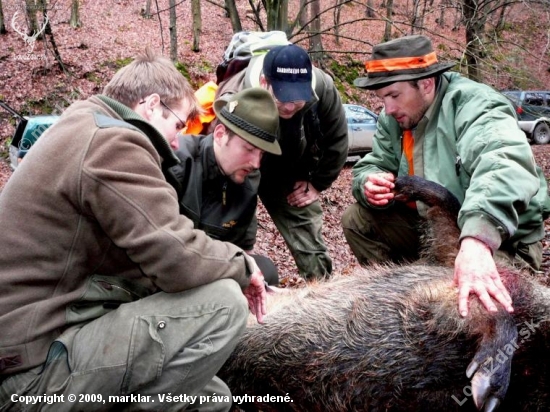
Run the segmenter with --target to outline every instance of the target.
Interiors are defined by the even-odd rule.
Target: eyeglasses
[[[187,122],[182,120],[172,109],[161,100],[160,99],[160,104],[176,117],[176,118],[181,124],[181,133],[185,133],[187,126],[186,127]],[[146,100],[142,100],[139,104],[142,104],[146,103]]]
[[[181,122],[183,128],[184,126],[185,128],[186,122],[187,121],[183,121],[172,109],[161,100],[160,99],[160,104],[163,106],[170,112]]]

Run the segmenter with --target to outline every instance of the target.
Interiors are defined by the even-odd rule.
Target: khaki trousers
[[[231,395],[226,385],[215,375],[232,352],[245,326],[249,311],[247,303],[238,284],[232,280],[221,280],[213,283],[180,293],[158,293],[137,301],[125,304],[90,323],[69,329],[52,344],[45,364],[28,371],[5,379],[0,387],[0,411],[175,411],[228,411],[232,403],[222,399]],[[64,402],[27,404],[18,401],[20,396],[40,395],[63,394]],[[78,402],[83,394],[95,395],[95,399],[84,402]],[[77,402],[68,401],[69,394],[77,395]],[[194,403],[190,396],[204,396],[201,403],[197,397]],[[215,393],[218,398],[208,401],[206,397]],[[171,395],[171,401],[167,401],[166,395]]]

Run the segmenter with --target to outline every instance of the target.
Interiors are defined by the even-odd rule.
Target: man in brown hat
[[[384,109],[379,118],[372,151],[353,167],[353,193],[358,202],[347,209],[342,219],[345,236],[352,250],[362,264],[378,262],[411,260],[418,257],[419,239],[417,224],[426,211],[421,203],[405,205],[393,201],[392,189],[397,175],[416,175],[443,185],[457,197],[462,204],[457,223],[461,231],[459,252],[455,262],[455,280],[459,288],[459,310],[464,317],[468,312],[468,295],[476,293],[488,311],[497,311],[494,299],[509,311],[513,310],[509,294],[501,281],[492,255],[500,255],[512,261],[526,264],[534,270],[539,268],[542,260],[543,212],[548,204],[547,184],[540,169],[535,165],[531,150],[517,123],[513,109],[505,97],[487,86],[462,77],[457,73],[446,73],[454,64],[439,62],[429,39],[424,36],[408,36],[374,46],[370,61],[366,62],[367,77],[355,79],[356,86],[374,91],[384,102]]]
[[[257,225],[255,214],[257,205],[257,196],[260,179],[259,167],[264,152],[279,156],[281,151],[277,138],[279,118],[275,101],[267,90],[257,87],[253,87],[214,102],[213,109],[219,121],[211,134],[205,136],[179,135],[179,149],[176,154],[182,162],[171,170],[176,176],[178,196],[180,200],[180,212],[193,220],[195,228],[203,230],[212,238],[233,243],[249,253],[254,249]],[[273,262],[266,256],[251,254],[258,265],[268,283],[273,285],[279,283],[277,269]]]

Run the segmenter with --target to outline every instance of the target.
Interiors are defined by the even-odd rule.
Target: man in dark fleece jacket
[[[253,250],[256,237],[257,224],[256,217],[257,197],[260,180],[259,166],[265,151],[275,155],[280,154],[279,144],[276,140],[279,123],[279,117],[275,103],[269,92],[256,86],[231,96],[227,99],[219,99],[214,103],[213,108],[219,121],[212,133],[206,136],[179,135],[179,150],[175,153],[182,162],[171,169],[179,184],[180,211],[194,221],[195,228],[203,230],[210,236],[216,239],[233,243],[249,253]],[[261,270],[267,282],[272,285],[278,284],[278,275],[276,267],[269,257],[251,254]]]

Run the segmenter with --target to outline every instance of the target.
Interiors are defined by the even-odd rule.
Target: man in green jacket
[[[279,139],[282,156],[267,154],[262,161],[259,194],[261,200],[284,239],[296,262],[300,274],[307,279],[328,277],[332,270],[332,263],[322,236],[322,209],[319,199],[321,192],[329,187],[338,176],[347,158],[348,146],[347,123],[340,97],[330,76],[312,65],[307,52],[297,45],[290,45],[273,47],[267,54],[254,57],[247,68],[221,83],[216,96],[232,94],[247,88],[259,86],[271,92],[276,102],[280,120]]]
[[[167,181],[174,181],[167,169],[179,162],[169,145],[176,146],[176,133],[183,127],[187,118],[199,109],[191,87],[169,59],[158,57],[149,51],[115,74],[102,94],[72,104],[32,148],[0,194],[0,226],[2,230],[2,250],[0,262],[0,410],[57,411],[80,410],[139,410],[184,409],[226,411],[231,407],[230,390],[215,374],[231,353],[245,327],[250,307],[261,322],[265,304],[265,282],[253,259],[233,244],[212,240],[204,232],[194,229],[192,221],[180,214],[177,193]]]
[[[384,102],[384,109],[379,118],[372,151],[355,165],[353,171],[353,193],[358,202],[347,209],[342,219],[346,240],[361,264],[389,261],[403,261],[418,258],[419,238],[417,225],[426,208],[421,204],[405,205],[392,201],[395,176],[414,174],[443,185],[456,196],[462,204],[457,223],[461,231],[459,252],[455,262],[455,281],[459,287],[458,304],[460,313],[465,316],[468,312],[468,298],[471,293],[477,294],[488,311],[497,311],[494,299],[509,311],[513,309],[509,294],[502,283],[492,255],[499,255],[538,270],[542,259],[542,239],[544,235],[543,212],[548,208],[548,193],[545,178],[535,162],[532,152],[523,132],[519,129],[513,108],[504,96],[485,85],[466,79],[455,73],[446,73],[454,64],[438,62],[430,40],[424,36],[408,36],[374,46],[371,60],[366,62],[367,77],[354,80],[356,86],[374,91]]]

